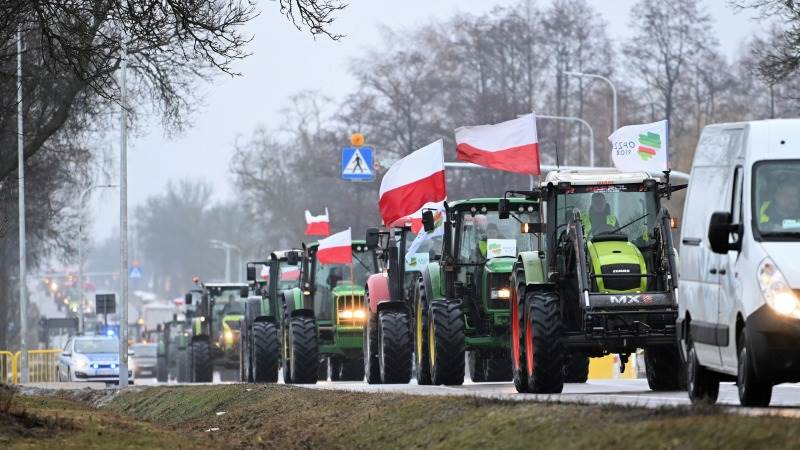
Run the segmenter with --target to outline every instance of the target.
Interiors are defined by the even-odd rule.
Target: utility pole
[[[127,204],[127,96],[126,76],[127,61],[126,35],[123,31],[120,74],[121,94],[120,100],[121,110],[120,130],[121,134],[120,149],[120,260],[121,301],[119,343],[119,388],[125,388],[128,384],[128,352],[127,348],[128,326],[128,241],[127,233],[128,229]]]
[[[78,237],[78,273],[79,295],[79,325],[78,330],[79,334],[85,333],[85,297],[83,275],[83,268],[84,264],[83,257],[84,219],[83,208],[85,208],[86,197],[91,190],[95,188],[111,188],[116,187],[118,185],[108,184],[106,185],[92,185],[84,189],[80,197],[81,207],[81,213]]]
[[[232,273],[231,268],[231,250],[236,250],[238,253],[239,269],[238,267],[237,272],[240,282],[241,278],[242,254],[240,247],[221,240],[213,239],[208,241],[212,248],[221,249],[225,251],[225,282],[231,282],[231,277]]]
[[[19,303],[20,311],[20,340],[22,383],[28,383],[28,364],[27,327],[26,256],[26,230],[24,172],[23,106],[22,99],[23,95],[22,76],[22,34],[20,25],[17,32],[17,96],[18,156],[18,195],[19,217],[19,291],[20,299]]]

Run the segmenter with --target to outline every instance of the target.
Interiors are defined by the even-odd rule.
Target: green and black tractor
[[[249,291],[248,285],[244,283],[202,283],[196,279],[197,288],[187,293],[185,299],[186,305],[192,305],[194,294],[199,294],[200,300],[191,323],[189,350],[187,357],[191,382],[213,382],[213,371],[219,371],[222,381],[233,381],[239,379],[240,362],[239,357],[240,325]]]
[[[172,320],[161,325],[161,332],[158,339],[157,362],[157,380],[160,382],[166,382],[170,379],[174,379],[180,382],[186,382],[190,381],[186,368],[187,364],[180,364],[179,361],[183,355],[187,353],[190,341],[189,334],[190,324],[189,320],[179,320],[178,315],[174,314]],[[186,317],[190,317],[188,312]]]
[[[518,216],[515,197],[500,201],[500,216],[510,223],[523,222],[523,226],[547,245],[519,252],[512,277],[511,339],[514,383],[518,392],[561,393],[565,381],[585,381],[589,358],[620,353],[621,371],[630,354],[644,348],[646,375],[652,390],[680,389],[684,381],[676,335],[677,291],[676,255],[672,240],[672,219],[660,201],[683,186],[670,186],[668,172],[663,181],[644,173],[627,173],[612,171],[559,171],[550,173],[538,189],[526,192],[508,192],[507,196],[519,195],[547,206],[543,221]]]
[[[318,243],[304,245],[301,267],[301,278],[300,287],[284,292],[282,331],[283,352],[282,367],[284,380],[288,383],[315,383],[319,380],[349,381],[364,380],[363,343],[363,329],[367,314],[364,305],[364,288],[368,276],[376,271],[377,261],[374,251],[363,241],[352,240],[352,264],[321,264],[317,257]]]
[[[511,362],[509,348],[509,330],[511,290],[510,275],[518,252],[536,250],[539,242],[531,235],[521,232],[520,226],[498,219],[498,198],[478,198],[453,202],[445,205],[441,259],[429,263],[420,273],[414,295],[415,362],[418,384],[437,384],[458,385],[463,383],[465,374],[465,352],[467,352],[469,375],[474,382],[511,380]],[[512,200],[514,207],[519,209],[518,217],[525,222],[538,222],[539,203],[522,198]],[[427,233],[435,229],[434,211],[423,211],[423,222]]]
[[[283,292],[299,286],[300,273],[299,260],[301,253],[298,249],[271,252],[269,260],[246,263],[247,278],[251,291],[246,303],[241,325],[240,354],[241,380],[249,382],[277,382],[281,359],[280,330],[282,314],[282,304]]]

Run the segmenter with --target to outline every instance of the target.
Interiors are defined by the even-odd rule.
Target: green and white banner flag
[[[612,159],[615,167],[622,171],[639,171],[658,172],[665,171],[670,169],[668,153],[668,122],[665,120],[647,124],[625,126],[617,130],[608,138],[611,143],[612,151]]]

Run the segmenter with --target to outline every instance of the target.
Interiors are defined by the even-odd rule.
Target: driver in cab
[[[604,194],[597,192],[591,195],[591,203],[588,212],[580,211],[580,217],[584,230],[584,235],[589,236],[612,231],[618,227],[618,220],[610,211],[610,206],[607,201]]]

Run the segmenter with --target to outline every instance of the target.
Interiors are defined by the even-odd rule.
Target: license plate
[[[113,369],[101,369],[98,371],[98,375],[102,376],[106,376],[117,375],[115,370]]]

